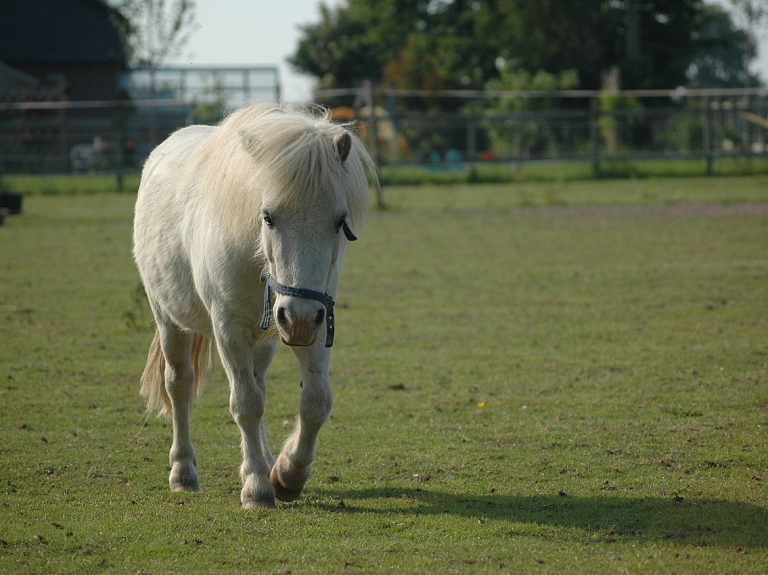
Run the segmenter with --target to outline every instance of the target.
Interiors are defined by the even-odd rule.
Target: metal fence
[[[330,107],[335,120],[354,123],[380,164],[421,165],[436,169],[461,169],[484,162],[522,163],[544,160],[576,160],[592,162],[597,168],[603,160],[657,158],[702,158],[709,172],[716,157],[768,155],[766,142],[768,102],[768,88],[742,90],[698,90],[523,92],[453,92],[346,90],[318,92],[318,103]],[[176,98],[118,102],[0,101],[0,173],[53,173],[130,171],[139,169],[152,147],[177,128],[193,123],[215,123],[221,119],[221,109]],[[453,109],[451,113],[429,109]]]
[[[162,100],[148,103],[151,107],[130,102],[100,101],[78,102],[57,101],[41,102],[19,102],[0,104],[0,173],[80,173],[138,169],[154,144],[158,143],[174,130],[193,121],[188,102]]]
[[[331,102],[340,109],[352,109],[352,115],[368,121],[363,130],[364,136],[381,163],[421,165],[435,167],[467,166],[485,162],[522,163],[545,160],[575,160],[591,162],[597,169],[602,161],[618,160],[694,158],[704,159],[707,173],[711,173],[713,161],[718,157],[768,155],[767,134],[768,88],[689,90],[679,88],[674,90],[524,92],[519,90],[502,92],[389,90],[377,94],[371,90],[331,90],[318,93],[319,101]],[[413,112],[408,110],[452,107],[455,112]]]
[[[130,70],[120,77],[119,92],[125,96],[125,100],[67,102],[63,89],[44,89],[33,83],[6,83],[0,91],[0,173],[19,172],[73,172],[135,170],[141,165],[151,149],[173,131],[191,123],[216,123],[227,110],[237,107],[249,100],[279,100],[280,84],[276,66],[188,66],[162,68],[152,72],[145,69]]]

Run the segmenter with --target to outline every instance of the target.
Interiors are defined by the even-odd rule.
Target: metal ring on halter
[[[326,309],[326,338],[325,347],[332,347],[334,339],[335,331],[334,310],[335,302],[333,298],[327,294],[313,290],[289,286],[279,283],[264,270],[261,277],[262,282],[266,281],[264,300],[263,316],[260,328],[265,331],[268,327],[271,319],[271,292],[273,291],[291,297],[295,297],[315,300],[323,304]]]

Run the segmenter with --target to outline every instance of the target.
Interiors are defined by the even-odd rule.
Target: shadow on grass
[[[327,493],[334,499],[311,502],[312,506],[340,513],[357,513],[431,515],[450,514],[490,521],[507,521],[511,523],[581,529],[605,542],[636,540],[669,540],[682,545],[768,548],[768,509],[748,503],[721,500],[680,498],[574,497],[565,494],[538,496],[511,496],[505,495],[467,496],[416,488],[380,488],[363,490],[330,489]]]

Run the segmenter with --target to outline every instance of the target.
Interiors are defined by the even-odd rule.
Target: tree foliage
[[[749,63],[756,53],[755,46],[757,41],[757,37],[761,34],[768,18],[768,0],[730,0],[730,3],[734,10],[738,22],[745,31],[745,35],[743,45],[743,69],[744,87],[750,87],[752,78],[749,69]]]
[[[195,21],[195,0],[136,0],[126,0],[119,8],[125,19],[123,30],[125,41],[136,64],[147,67],[152,74],[164,63],[180,54],[181,50],[194,31]]]
[[[686,83],[686,74],[692,61],[712,39],[702,32],[710,23],[703,0],[657,0],[642,3],[634,0],[393,0],[348,0],[345,4],[332,8],[321,6],[321,22],[302,27],[298,50],[289,61],[299,70],[321,79],[321,87],[350,87],[367,78],[400,88],[444,89],[481,88],[505,68],[555,74],[568,69],[576,70],[582,88],[595,89],[600,87],[602,73],[614,65],[622,69],[622,88],[668,88]],[[637,54],[628,49],[627,35],[633,21],[639,33]]]
[[[173,0],[169,3],[165,0],[125,0],[119,9],[124,17],[119,23],[124,40],[135,64],[146,67],[149,73],[149,91],[151,100],[156,96],[156,73],[164,63],[178,55],[194,31],[195,21],[195,0]],[[149,106],[149,143],[154,147],[157,136],[155,125],[155,106]]]
[[[525,156],[534,151],[544,149],[549,142],[556,141],[550,125],[522,114],[515,120],[514,115],[521,112],[546,110],[554,107],[555,103],[551,97],[537,98],[498,98],[490,97],[479,102],[478,110],[485,113],[486,119],[481,123],[490,138],[492,150],[517,149],[517,155]],[[572,89],[578,87],[578,75],[575,69],[564,70],[558,73],[551,73],[540,70],[534,74],[521,69],[513,69],[505,67],[498,78],[490,80],[486,85],[487,91],[540,91],[547,92]]]
[[[719,6],[708,5],[700,15],[701,23],[697,28],[696,37],[699,48],[692,59],[686,75],[692,88],[736,88],[759,84],[759,80],[753,76],[748,80],[745,75],[746,70],[744,64],[745,50],[751,58],[755,56],[754,43],[748,42],[748,31],[737,28],[729,14]]]

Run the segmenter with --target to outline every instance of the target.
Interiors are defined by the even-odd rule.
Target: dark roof
[[[118,13],[100,0],[1,0],[0,5],[0,60],[10,64],[38,62],[107,62],[125,64],[125,57],[120,35],[113,22],[113,16]]]
[[[0,62],[0,91],[4,90],[7,91],[17,89],[19,90],[36,88],[39,83],[35,77],[15,69]]]

